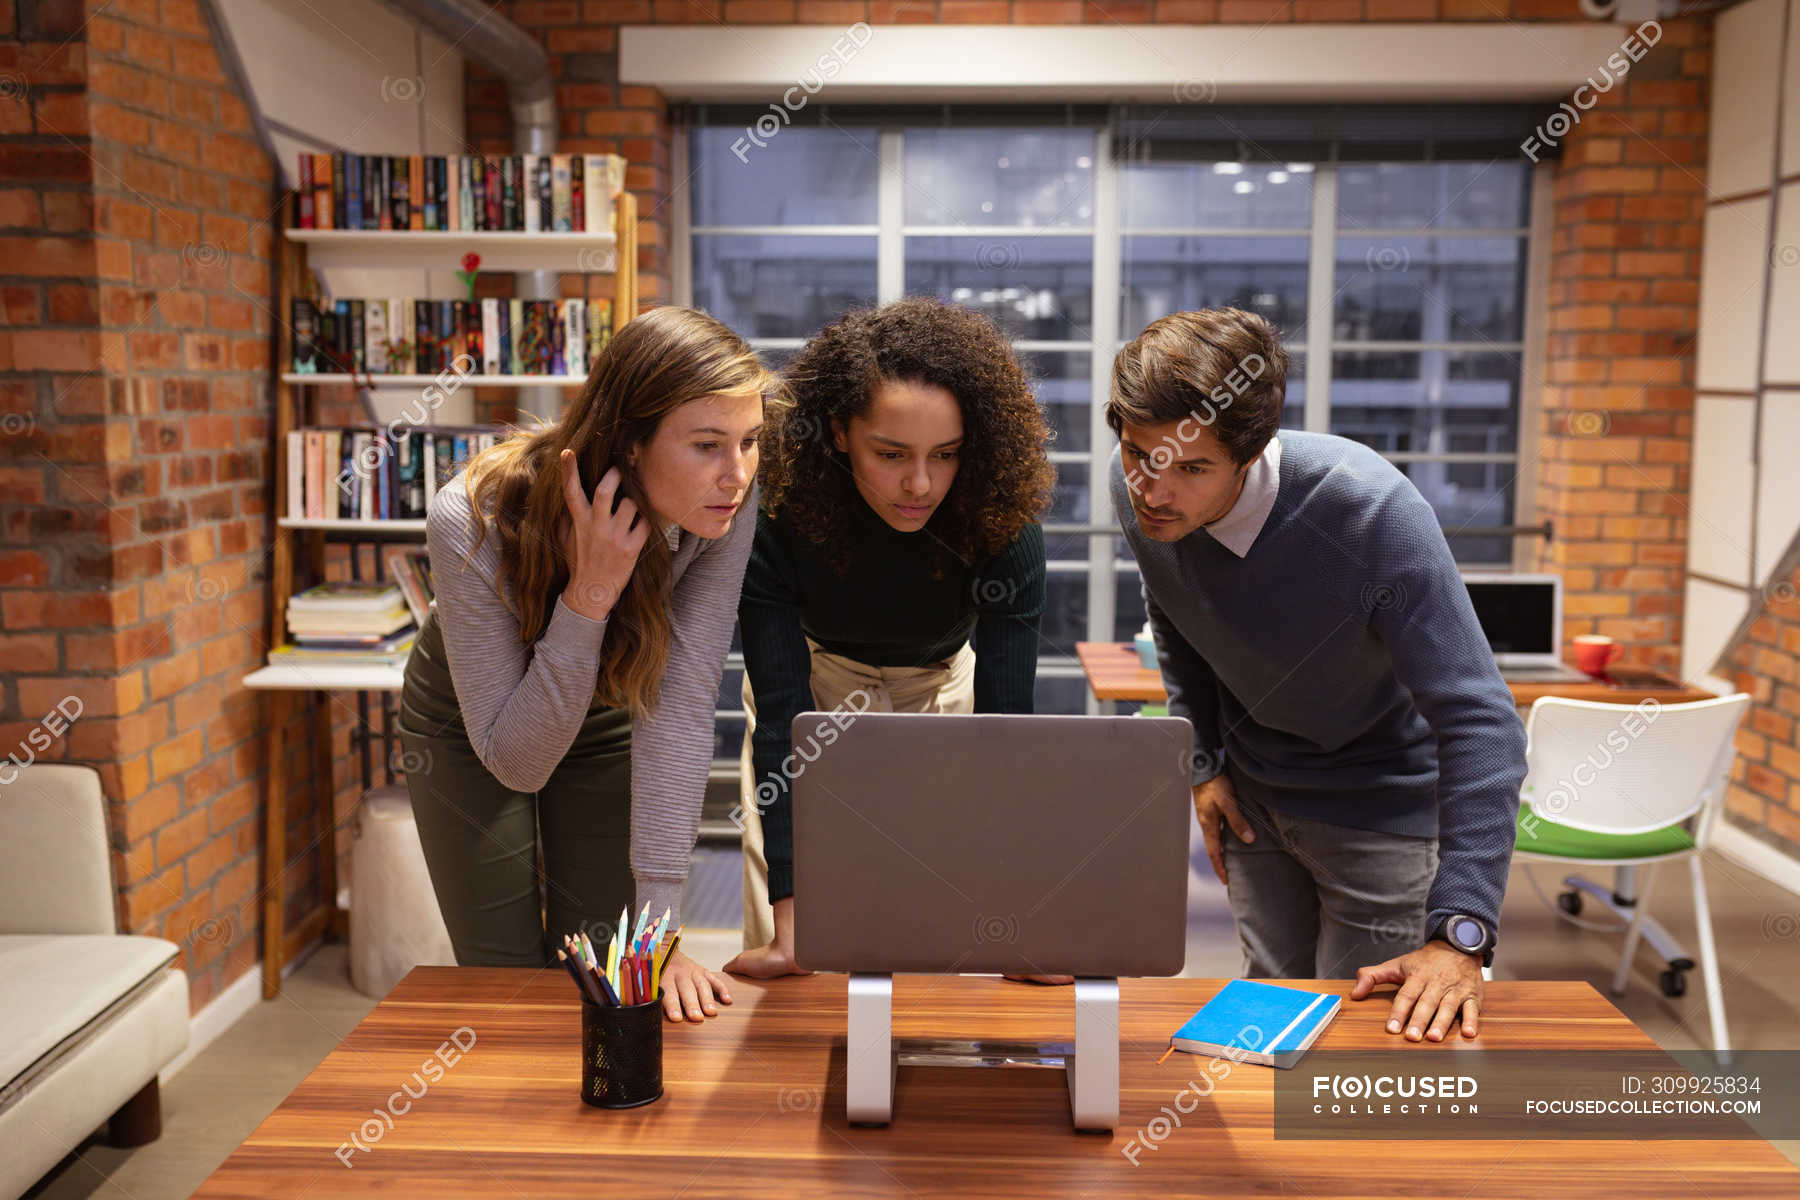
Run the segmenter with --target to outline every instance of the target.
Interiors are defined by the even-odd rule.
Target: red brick
[[[1293,0],[1220,0],[1218,20],[1222,23],[1254,23],[1258,24],[1287,22],[1292,20]]]
[[[725,22],[729,24],[766,23],[790,24],[794,22],[796,8],[794,0],[725,0],[724,9]]]

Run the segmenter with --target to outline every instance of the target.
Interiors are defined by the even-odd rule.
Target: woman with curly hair
[[[917,712],[1031,712],[1045,590],[1045,551],[1040,524],[1054,478],[1046,452],[1049,430],[1017,360],[999,331],[979,313],[916,297],[847,315],[814,337],[784,372],[792,404],[772,407],[763,436],[762,507],[738,611],[745,661],[743,696],[748,722],[742,754],[745,948],[725,970],[762,978],[794,973],[791,797],[787,770],[794,716],[814,708]]]
[[[430,877],[460,965],[551,967],[562,935],[583,932],[602,944],[624,908],[670,914],[676,928],[712,752],[715,704],[753,534],[764,403],[780,385],[743,340],[714,318],[693,309],[664,306],[626,323],[601,354],[567,414],[556,424],[516,434],[481,454],[433,496],[426,523],[436,596],[406,666],[398,724],[409,764],[406,780]],[[728,981],[677,950],[663,967],[662,1006],[669,1020],[702,1020],[730,1001]]]

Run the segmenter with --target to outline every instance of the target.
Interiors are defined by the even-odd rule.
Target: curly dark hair
[[[944,388],[959,402],[965,426],[957,476],[929,526],[937,540],[969,568],[1000,552],[1048,509],[1054,474],[1045,449],[1052,436],[1022,368],[1002,333],[982,314],[926,297],[916,297],[847,314],[818,333],[783,370],[791,402],[770,404],[760,447],[763,507],[825,550],[826,559],[840,576],[849,570],[853,506],[865,503],[855,486],[847,455],[833,446],[832,420],[845,424],[868,409],[879,383],[920,383]]]

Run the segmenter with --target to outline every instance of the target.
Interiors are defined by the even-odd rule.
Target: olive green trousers
[[[435,610],[420,629],[406,667],[398,718],[405,776],[427,865],[459,966],[552,966],[564,933],[586,932],[596,948],[610,939],[622,909],[630,906],[636,889],[630,867],[630,716],[627,710],[594,702],[569,750],[538,793],[522,793],[506,787],[479,761],[463,726]]]

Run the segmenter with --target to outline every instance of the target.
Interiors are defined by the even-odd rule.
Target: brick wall
[[[1581,633],[1607,633],[1629,646],[1628,660],[1678,675],[1692,426],[1711,49],[1711,18],[1665,20],[1659,45],[1571,130],[1556,174],[1539,455],[1538,515],[1556,524],[1545,565],[1565,578],[1565,639]]]
[[[246,108],[226,82],[196,0],[118,0],[90,11],[81,3],[21,0],[0,6],[0,122],[4,122],[0,195],[0,272],[6,305],[0,401],[0,654],[6,659],[0,742],[9,746],[65,696],[79,697],[83,713],[46,758],[92,764],[99,769],[108,805],[121,928],[179,942],[196,1009],[256,960],[261,706],[237,681],[265,652],[270,333],[271,167],[251,132]]]
[[[1799,543],[1775,573],[1745,628],[1723,656],[1719,672],[1752,697],[1752,706],[1737,735],[1738,756],[1727,796],[1727,819],[1800,860],[1800,742],[1795,735],[1800,722],[1800,547]]]

